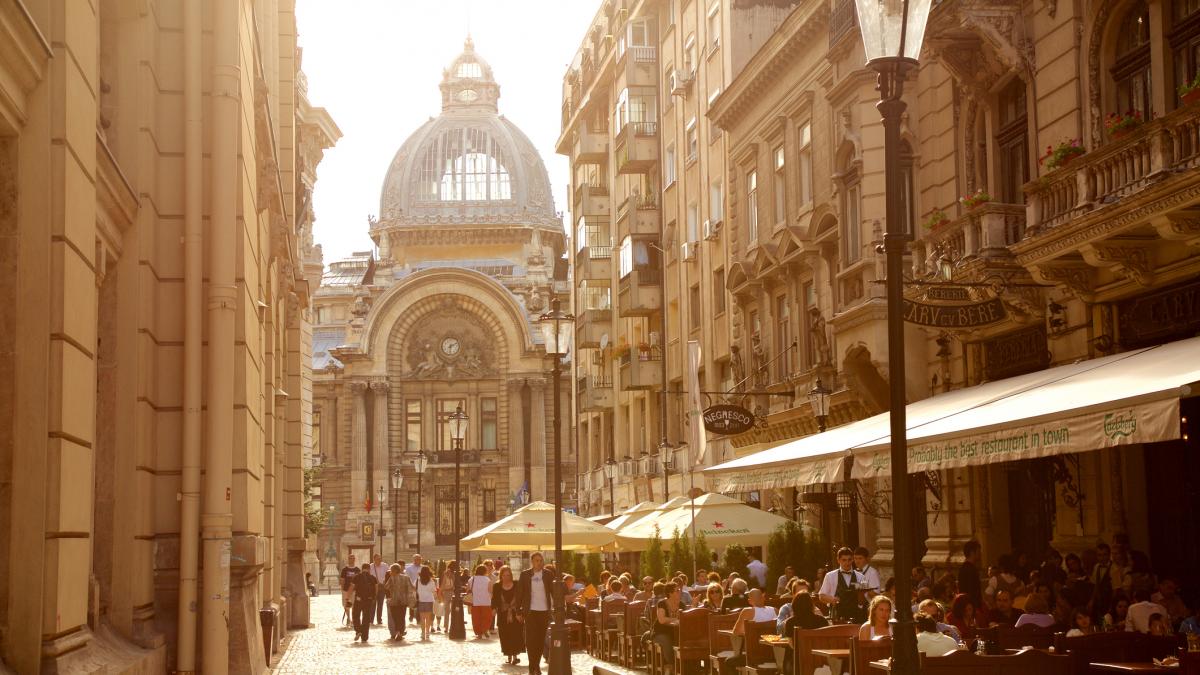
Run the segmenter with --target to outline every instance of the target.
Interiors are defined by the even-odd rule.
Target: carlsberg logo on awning
[[[1103,432],[1107,438],[1112,439],[1131,436],[1137,431],[1137,421],[1132,409],[1126,413],[1114,414],[1105,414],[1103,422]]]

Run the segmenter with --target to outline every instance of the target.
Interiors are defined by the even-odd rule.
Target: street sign
[[[727,435],[737,435],[754,428],[756,419],[753,414],[741,406],[730,404],[716,404],[705,409],[702,416],[705,429],[716,434]]]

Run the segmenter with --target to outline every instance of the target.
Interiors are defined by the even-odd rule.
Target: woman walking
[[[433,614],[435,622],[432,632],[437,633],[444,627],[448,629],[448,614],[446,610],[446,598],[444,598],[439,587],[434,600]],[[445,561],[438,561],[437,565],[436,576],[439,585],[445,573],[446,567]]]
[[[405,615],[410,607],[415,607],[416,602],[411,581],[398,563],[393,563],[389,569],[387,579],[384,584],[384,590],[387,602],[390,639],[394,641],[402,640],[406,633]]]
[[[438,589],[431,570],[428,565],[421,567],[418,577],[418,582],[416,586],[417,606],[417,611],[422,632],[422,641],[428,641],[433,620],[433,608]]]
[[[474,571],[474,575],[470,579],[467,592],[471,594],[472,602],[471,611],[472,627],[477,639],[489,637],[492,623],[493,610],[492,605],[493,582],[489,575],[485,565],[479,564]]]
[[[500,568],[498,584],[493,588],[491,605],[495,610],[502,653],[506,656],[506,664],[519,664],[519,655],[524,649],[524,626],[520,619],[520,612],[518,606],[518,592],[511,568],[505,565]]]

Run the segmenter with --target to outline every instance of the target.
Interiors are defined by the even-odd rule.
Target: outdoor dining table
[[[1094,662],[1090,664],[1090,671],[1100,673],[1155,673],[1178,672],[1181,670],[1179,666],[1163,666],[1157,665],[1151,662]]]
[[[777,666],[782,672],[788,651],[792,647],[792,642],[790,638],[783,638],[775,640],[760,639],[760,644],[771,647],[773,651],[773,655]]]
[[[742,643],[745,636],[734,633],[733,629],[719,629],[717,632],[730,638],[731,648],[735,655],[742,651]]]
[[[850,652],[849,648],[820,648],[812,650],[812,655],[824,658],[830,669],[834,675],[841,675],[843,663],[849,660]]]
[[[890,659],[882,659],[880,660],[872,661],[868,664],[870,669],[887,672],[891,672],[891,666]]]

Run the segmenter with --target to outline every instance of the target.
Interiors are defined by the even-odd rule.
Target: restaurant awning
[[[621,549],[638,551],[645,550],[652,539],[671,540],[677,531],[682,538],[691,536],[694,522],[696,533],[704,536],[710,546],[721,547],[734,543],[746,545],[764,545],[777,528],[789,521],[785,518],[756,508],[737,500],[714,493],[707,493],[693,500],[686,500],[678,507],[654,518],[646,518],[617,532],[618,544]]]
[[[1109,446],[1170,440],[1179,438],[1178,400],[1192,393],[1191,385],[1200,381],[1200,337],[1074,363],[941,394],[907,405],[910,473],[1093,450]],[[865,478],[890,473],[888,415],[884,413],[705,470],[719,492],[788,487],[842,481],[842,462],[849,452],[855,456],[854,477]]]
[[[655,502],[649,501],[644,501],[623,511],[615,518],[604,525],[613,530],[617,530],[623,527],[630,525],[646,517],[657,510],[659,505]]]

